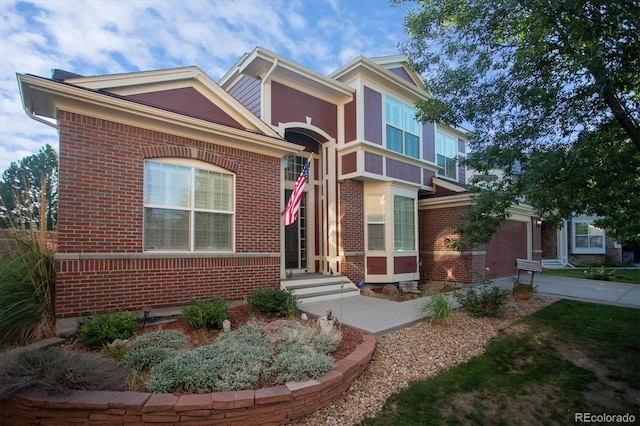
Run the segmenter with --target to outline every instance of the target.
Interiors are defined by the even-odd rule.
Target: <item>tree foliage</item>
[[[425,76],[427,86],[433,97],[419,104],[420,119],[455,125],[471,124],[470,147],[473,154],[466,162],[482,176],[497,170],[504,172],[504,179],[484,182],[475,189],[476,203],[469,213],[470,222],[457,230],[462,233],[461,245],[486,243],[503,218],[508,204],[525,201],[537,209],[542,218],[557,224],[576,213],[600,216],[599,226],[612,228],[614,237],[623,242],[640,241],[640,35],[640,4],[632,0],[476,0],[434,0],[421,2],[405,17],[405,26],[410,39],[402,47],[417,71]],[[407,0],[391,0],[395,3],[411,2]]]
[[[40,211],[46,212],[46,225],[42,228],[52,230],[56,229],[57,219],[58,189],[58,157],[56,152],[48,143],[35,154],[25,157],[18,162],[12,162],[2,175],[0,183],[0,228],[13,227],[19,228],[23,226],[28,229],[33,227],[39,229],[41,220]],[[47,205],[45,209],[40,209],[39,205],[42,199]]]

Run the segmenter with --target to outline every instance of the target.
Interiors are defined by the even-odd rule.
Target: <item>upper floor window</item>
[[[605,254],[605,239],[604,230],[598,228],[593,225],[591,220],[584,219],[575,219],[572,221],[573,237],[573,254]]]
[[[144,175],[144,250],[152,251],[159,250],[184,251],[233,251],[234,203],[234,175],[208,164],[189,160],[169,159],[146,161]]]
[[[416,113],[415,109],[387,95],[385,104],[386,108],[386,143],[387,149],[415,158],[419,158],[420,137],[420,124],[415,120]]]
[[[457,180],[457,162],[458,142],[457,138],[453,137],[441,132],[436,132],[436,164],[443,168],[437,174],[450,179]]]

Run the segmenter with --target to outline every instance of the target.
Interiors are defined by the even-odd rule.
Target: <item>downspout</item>
[[[262,98],[262,112],[261,110],[262,120],[268,125],[273,127],[271,124],[271,109],[266,107],[265,98],[266,91],[265,86],[267,81],[278,66],[278,58],[275,58],[272,66],[266,74],[262,78],[262,88],[261,92]],[[271,100],[271,92],[269,89],[269,104]],[[284,133],[280,136],[284,137]],[[267,114],[267,110],[268,108],[268,117]]]

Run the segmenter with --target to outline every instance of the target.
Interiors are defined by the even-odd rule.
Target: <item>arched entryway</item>
[[[308,159],[312,157],[308,182],[305,187],[297,219],[293,224],[284,226],[283,239],[283,264],[286,274],[301,272],[326,273],[330,271],[331,267],[327,261],[329,235],[327,226],[329,222],[328,207],[327,181],[335,179],[335,173],[328,173],[325,162],[326,154],[326,146],[334,143],[333,139],[320,129],[306,123],[290,123],[281,125],[280,130],[286,140],[305,147],[299,154],[289,156],[284,159],[284,206],[288,202],[297,180]]]

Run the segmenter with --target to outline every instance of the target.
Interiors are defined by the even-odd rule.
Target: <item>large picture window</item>
[[[573,254],[605,254],[605,236],[603,230],[594,226],[590,220],[574,220],[572,221],[573,249]]]
[[[458,143],[457,138],[453,137],[441,132],[437,132],[436,137],[436,161],[438,166],[443,168],[437,173],[440,176],[455,180],[457,180],[457,161]]]
[[[366,216],[367,220],[367,246],[368,250],[385,250],[385,199],[385,195],[376,194],[367,196],[367,212]]]
[[[145,161],[144,192],[144,250],[149,251],[161,250],[174,251],[233,251],[234,199],[234,176],[230,174],[204,164],[191,165],[185,161],[156,161]]]
[[[420,124],[415,120],[416,113],[415,109],[387,95],[385,104],[386,114],[386,143],[387,149],[415,158],[419,158],[420,135]]]
[[[394,196],[394,251],[411,251],[415,250],[415,206],[414,199],[400,196]]]

